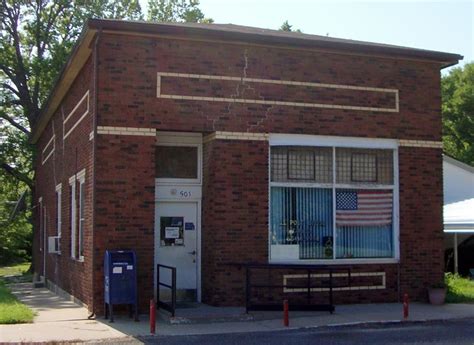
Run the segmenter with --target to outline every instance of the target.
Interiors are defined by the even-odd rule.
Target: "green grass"
[[[32,310],[22,303],[18,301],[16,297],[11,293],[7,286],[4,282],[0,280],[0,324],[4,324],[27,323],[32,322],[35,314]]]
[[[27,273],[31,264],[27,262],[25,263],[21,263],[9,266],[0,267],[0,324],[4,324],[27,323],[32,322],[35,314],[29,307],[17,300],[17,298],[13,295],[8,287],[8,282],[21,282],[30,280],[31,274]]]
[[[21,263],[10,266],[8,266],[0,267],[0,277],[10,276],[15,275],[23,275],[27,274],[27,272],[31,264],[28,262],[24,263]]]
[[[447,288],[447,292],[446,303],[474,303],[474,281],[467,278],[464,278],[458,275],[447,273],[445,277],[445,281]]]

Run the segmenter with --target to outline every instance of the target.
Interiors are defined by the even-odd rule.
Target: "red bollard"
[[[283,322],[285,327],[288,327],[289,325],[289,311],[288,300],[284,300],[283,303],[284,318],[284,322]]]
[[[154,299],[151,299],[150,302],[150,332],[151,334],[155,334],[156,320],[156,308]]]
[[[404,320],[407,320],[409,315],[409,300],[408,295],[409,294],[405,293],[403,299],[403,314]]]

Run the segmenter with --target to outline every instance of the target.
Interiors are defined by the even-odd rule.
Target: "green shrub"
[[[445,281],[447,288],[447,293],[446,302],[451,303],[474,303],[474,281],[467,278],[464,278],[457,274],[447,273],[445,275]]]

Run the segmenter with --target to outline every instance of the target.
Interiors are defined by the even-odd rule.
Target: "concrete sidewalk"
[[[88,313],[86,309],[56,295],[44,288],[33,289],[30,284],[18,284],[11,286],[18,298],[38,312],[33,324],[7,325],[0,325],[0,342],[47,342],[52,341],[65,342],[98,341],[111,340],[115,343],[124,342],[139,342],[139,337],[149,335],[149,322],[147,316],[141,315],[140,322],[135,322],[125,316],[117,316],[114,324],[102,319],[87,320]],[[172,324],[165,318],[159,319],[156,329],[158,335],[180,335],[267,331],[272,331],[285,329],[282,324],[282,312],[262,312],[245,315],[242,308],[218,308],[201,305],[177,311],[178,320],[191,323]],[[290,312],[290,328],[333,326],[377,322],[400,322],[402,318],[402,304],[366,304],[364,305],[338,305],[334,314],[326,312]],[[409,321],[441,320],[474,317],[474,305],[464,304],[451,304],[440,306],[414,303],[410,305],[410,314]]]
[[[126,334],[94,320],[88,320],[88,310],[53,293],[49,290],[45,288],[33,288],[31,283],[10,284],[9,286],[17,298],[33,309],[37,314],[32,324],[0,325],[0,343],[7,342],[40,342],[63,341],[67,342],[86,341],[126,337]]]

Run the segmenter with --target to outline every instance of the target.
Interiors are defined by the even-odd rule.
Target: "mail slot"
[[[138,320],[137,282],[137,273],[136,256],[134,251],[126,250],[119,250],[111,251],[107,250],[105,254],[104,263],[104,296],[105,318],[110,315],[110,321],[113,322],[113,304],[125,304],[129,306],[130,316],[132,316],[132,310],[135,314],[135,319]]]

